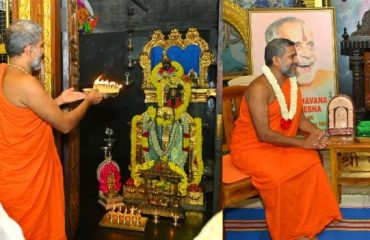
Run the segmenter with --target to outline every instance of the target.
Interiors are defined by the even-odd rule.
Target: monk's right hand
[[[87,94],[86,98],[91,104],[95,105],[100,103],[103,99],[103,94],[98,91],[99,90],[94,89],[92,90]]]

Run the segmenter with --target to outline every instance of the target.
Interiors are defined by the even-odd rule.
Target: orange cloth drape
[[[66,239],[65,230],[64,196],[62,168],[53,139],[52,127],[29,109],[19,108],[8,101],[3,94],[2,85],[7,66],[6,64],[1,64],[0,67],[0,201],[11,218],[13,218],[21,227],[27,240],[59,240]]]
[[[251,176],[253,185],[258,189],[264,204],[269,231],[273,240],[292,240],[304,235],[312,237],[318,234],[329,223],[334,219],[342,219],[337,202],[330,188],[329,183],[318,154],[315,150],[310,150],[292,147],[281,147],[259,141],[249,114],[247,100],[243,98],[239,115],[233,133],[231,147],[231,155],[233,163],[245,173]],[[287,130],[283,130],[280,126],[281,115],[279,105],[276,99],[268,106],[270,125],[272,130],[288,136],[295,136],[298,130],[299,120],[302,110],[301,92],[299,90],[298,95],[297,111],[291,125]],[[282,87],[287,103],[290,104],[290,84],[288,79]]]

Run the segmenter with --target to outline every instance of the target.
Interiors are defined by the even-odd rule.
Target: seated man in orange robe
[[[231,156],[233,163],[245,173],[251,176],[253,185],[257,188],[263,201],[268,229],[273,240],[317,239],[316,235],[322,231],[331,221],[341,219],[341,213],[316,149],[326,148],[328,141],[325,132],[319,129],[304,116],[302,110],[301,92],[297,85],[296,73],[297,56],[293,41],[285,39],[275,39],[268,43],[265,49],[265,61],[267,66],[262,67],[263,74],[257,78],[249,85],[241,104],[240,114],[236,122],[232,137],[231,150]],[[296,137],[298,130],[306,136],[302,138]]]
[[[42,28],[32,21],[20,20],[12,23],[5,33],[5,44],[9,59],[9,64],[0,64],[0,201],[8,215],[20,225],[26,240],[66,240],[65,225],[63,179],[62,167],[54,141],[52,127],[64,133],[68,133],[83,117],[90,105],[99,103],[102,99],[102,94],[94,90],[86,96],[82,93],[76,92],[72,89],[67,89],[55,100],[51,98],[36,78],[32,76],[32,72],[40,70],[42,61],[43,50]],[[83,100],[77,107],[68,112],[63,112],[58,106],[72,101]]]

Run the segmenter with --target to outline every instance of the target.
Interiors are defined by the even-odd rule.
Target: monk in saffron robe
[[[234,164],[251,177],[253,185],[258,189],[264,205],[269,232],[273,240],[317,239],[316,237],[331,221],[342,219],[338,204],[329,184],[325,171],[316,150],[326,147],[328,142],[325,132],[319,129],[304,116],[302,110],[302,97],[296,81],[295,74],[297,60],[295,47],[292,41],[285,39],[274,39],[265,47],[265,59],[266,65],[262,69],[264,74],[255,79],[249,86],[242,101],[239,116],[236,122],[232,137],[231,150],[231,157]],[[303,138],[296,138],[298,131],[305,133]]]
[[[0,64],[0,202],[9,216],[19,224],[26,240],[59,240],[66,239],[65,228],[64,198],[62,166],[54,142],[52,127],[64,133],[69,132],[81,119],[90,105],[99,103],[102,99],[102,94],[94,91],[87,95],[70,89],[65,90],[59,97],[54,100],[47,94],[38,80],[32,76],[32,72],[40,70],[43,52],[42,28],[32,21],[20,20],[12,23],[6,31],[5,38],[6,49],[9,56],[9,64]],[[58,105],[76,101],[83,100],[77,107],[69,112],[62,112]]]

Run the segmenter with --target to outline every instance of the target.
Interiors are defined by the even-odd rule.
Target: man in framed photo
[[[302,91],[304,104],[307,106],[303,110],[309,118],[318,124],[320,128],[326,127],[326,108],[322,107],[318,108],[320,103],[327,103],[331,97],[335,95],[335,72],[330,69],[325,69],[318,65],[318,56],[315,50],[315,40],[311,29],[302,19],[294,16],[286,16],[278,19],[272,22],[265,30],[265,39],[267,43],[276,38],[285,38],[294,42],[297,53],[298,62],[297,65],[297,77],[298,83]]]
[[[304,89],[318,88],[323,85],[332,85],[331,81],[334,77],[334,72],[329,70],[319,69],[316,63],[317,57],[315,50],[315,40],[312,32],[308,25],[301,19],[297,17],[283,17],[271,23],[267,28],[265,32],[265,39],[267,43],[276,38],[285,38],[294,42],[296,47],[298,62],[297,66],[298,84]]]

